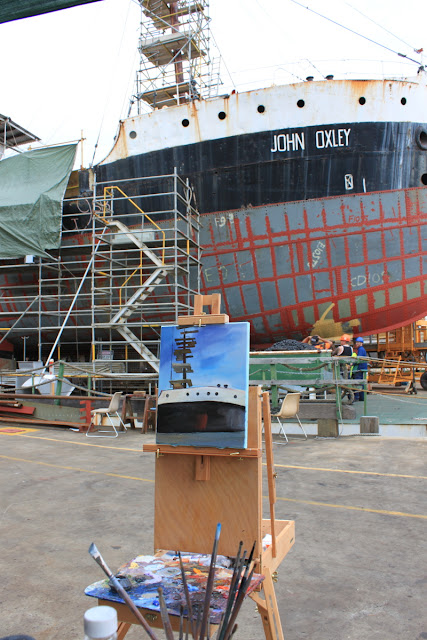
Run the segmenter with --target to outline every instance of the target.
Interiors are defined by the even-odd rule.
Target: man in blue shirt
[[[368,364],[366,361],[362,361],[353,367],[353,371],[352,378],[354,379],[363,380],[366,370],[367,372]],[[364,343],[363,338],[359,337],[355,339],[355,352],[358,357],[367,357],[367,353],[363,345]],[[364,391],[356,391],[354,395],[356,401],[363,401],[365,395]]]

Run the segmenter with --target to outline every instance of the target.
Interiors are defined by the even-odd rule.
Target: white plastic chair
[[[114,424],[112,417],[117,417],[125,432],[126,431],[126,427],[121,417],[118,412],[121,396],[121,392],[115,392],[112,397],[108,407],[95,409],[91,411],[92,416],[90,425],[86,433],[86,437],[118,437],[118,432]],[[100,424],[102,427],[102,421],[104,416],[107,417],[112,428],[107,430],[98,430],[97,433],[90,433],[90,430],[98,415],[100,418]],[[100,435],[105,433],[110,435]]]
[[[277,414],[272,414],[271,419],[276,418],[280,425],[279,434],[284,436],[285,442],[274,442],[274,444],[288,444],[288,439],[282,421],[288,418],[296,417],[300,427],[306,439],[307,439],[307,435],[302,425],[298,415],[300,397],[300,393],[288,393],[283,400],[280,410]]]

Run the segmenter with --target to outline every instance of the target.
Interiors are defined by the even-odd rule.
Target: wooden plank
[[[204,306],[209,306],[211,314],[220,314],[221,298],[221,294],[217,293],[212,294],[202,295],[194,295],[194,315],[202,315]]]
[[[271,426],[270,403],[270,396],[268,392],[264,392],[262,395],[262,405],[264,429],[265,445],[266,452],[267,474],[269,495],[270,515],[270,520],[272,543],[272,554],[274,558],[277,554],[276,547],[275,511],[276,493],[274,468],[272,434]]]
[[[248,447],[247,451],[254,450],[262,450],[262,417],[261,394],[261,388],[253,386],[249,387],[248,402],[248,434],[247,443]]]
[[[206,455],[197,455],[195,463],[195,479],[198,481],[206,481],[210,480],[210,456]]]
[[[254,591],[250,596],[257,604],[262,621],[266,640],[284,640],[284,637],[273,582],[270,569],[266,568],[264,572],[265,578],[263,584],[264,600]]]
[[[149,397],[146,397],[145,399],[143,416],[142,423],[142,430],[141,428],[142,433],[146,433],[148,432],[148,428],[149,406],[149,401],[150,403]]]
[[[11,413],[20,414],[33,415],[35,411],[35,407],[25,406],[5,406],[2,404],[0,404],[0,413]]]
[[[178,316],[177,322],[179,326],[192,326],[197,325],[199,326],[213,324],[223,324],[229,322],[229,316],[220,312],[221,302],[221,294],[215,293],[216,294],[200,295],[194,295],[194,314],[187,316]],[[210,313],[206,314],[203,309],[206,305],[210,308]]]
[[[135,419],[133,415],[132,407],[130,399],[131,395],[125,395],[122,402],[121,413],[121,418],[124,424],[130,423],[131,428],[135,430]]]
[[[219,456],[212,456],[210,462],[210,480],[203,482],[195,481],[195,465],[196,456],[184,456],[173,454],[168,454],[156,459],[154,538],[154,549],[174,549],[209,554],[212,550],[212,539],[219,521],[222,525],[218,554],[234,556],[240,540],[243,540],[245,548],[249,549],[256,540],[255,556],[259,556],[261,545],[261,495],[259,479],[262,473],[261,458],[238,458]]]
[[[124,638],[131,625],[141,626],[139,622],[133,613],[126,604],[97,598],[98,605],[113,607],[117,611],[119,623],[120,623],[118,628],[122,635],[117,637]],[[138,607],[140,612],[152,628],[156,628],[163,629],[163,625],[160,612],[154,611],[149,609]],[[170,618],[172,629],[175,631],[179,631],[180,617],[170,614]],[[212,633],[218,628],[218,625],[210,625]]]
[[[190,316],[179,316],[177,321],[178,326],[198,326],[214,324],[224,324],[229,322],[229,316],[225,314],[220,314],[216,315],[208,314],[210,315]]]
[[[148,452],[155,453],[159,455],[172,454],[178,454],[187,456],[206,455],[217,457],[228,457],[247,458],[262,457],[262,449],[239,449],[227,448],[221,449],[205,447],[177,446],[167,445],[152,443],[143,444],[143,451]]]
[[[273,557],[272,552],[272,548],[270,547],[262,551],[261,560],[260,565],[255,568],[256,572],[264,573],[264,569],[268,567],[272,573],[277,569],[295,542],[295,522],[290,520],[275,520],[276,534],[276,539],[277,553],[276,557]],[[264,538],[265,535],[271,533],[270,519],[262,519],[262,537]]]
[[[28,418],[24,416],[17,418],[10,416],[0,416],[0,422],[13,423],[19,423],[22,425],[27,424],[31,424],[43,426],[57,426],[72,427],[79,428],[80,431],[84,426],[88,427],[90,425],[82,425],[81,423],[71,422],[52,420],[44,420],[33,418]]]

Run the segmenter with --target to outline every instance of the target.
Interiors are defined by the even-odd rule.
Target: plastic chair
[[[280,425],[279,434],[284,436],[286,442],[273,442],[276,444],[286,444],[289,442],[284,429],[284,425],[281,420],[288,418],[296,417],[300,427],[306,439],[307,439],[307,435],[302,425],[298,415],[300,397],[300,393],[288,393],[283,400],[280,410],[277,414],[272,414],[271,419],[276,418]]]
[[[91,411],[92,416],[90,425],[86,433],[86,437],[118,437],[118,432],[114,424],[112,417],[117,417],[125,432],[126,431],[126,427],[121,417],[118,412],[121,396],[121,392],[115,392],[112,397],[108,407],[95,409]],[[90,430],[97,416],[100,416],[101,426],[103,417],[106,416],[108,419],[112,428],[108,430],[100,430],[96,433],[90,433]],[[110,435],[100,435],[105,433]]]

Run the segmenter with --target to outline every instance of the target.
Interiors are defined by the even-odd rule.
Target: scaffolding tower
[[[177,324],[178,315],[189,315],[193,310],[193,296],[200,293],[201,250],[199,241],[200,219],[194,204],[193,192],[188,182],[181,179],[176,171],[169,175],[99,182],[94,178],[93,197],[71,197],[63,203],[74,211],[63,217],[64,225],[61,248],[51,252],[52,259],[27,256],[26,260],[0,261],[0,269],[8,276],[2,280],[11,284],[2,286],[1,340],[11,340],[16,346],[22,338],[24,350],[20,358],[43,362],[64,360],[83,366],[94,374],[102,370],[110,374],[110,383],[103,382],[103,391],[118,388],[136,388],[143,378],[157,378],[161,325]]]
[[[207,0],[139,0],[141,7],[141,25],[139,43],[140,63],[136,78],[136,93],[131,99],[129,115],[135,102],[138,115],[143,111],[143,105],[156,108],[178,104],[217,95],[220,82],[220,57],[211,58],[211,42],[208,10],[209,6]]]

